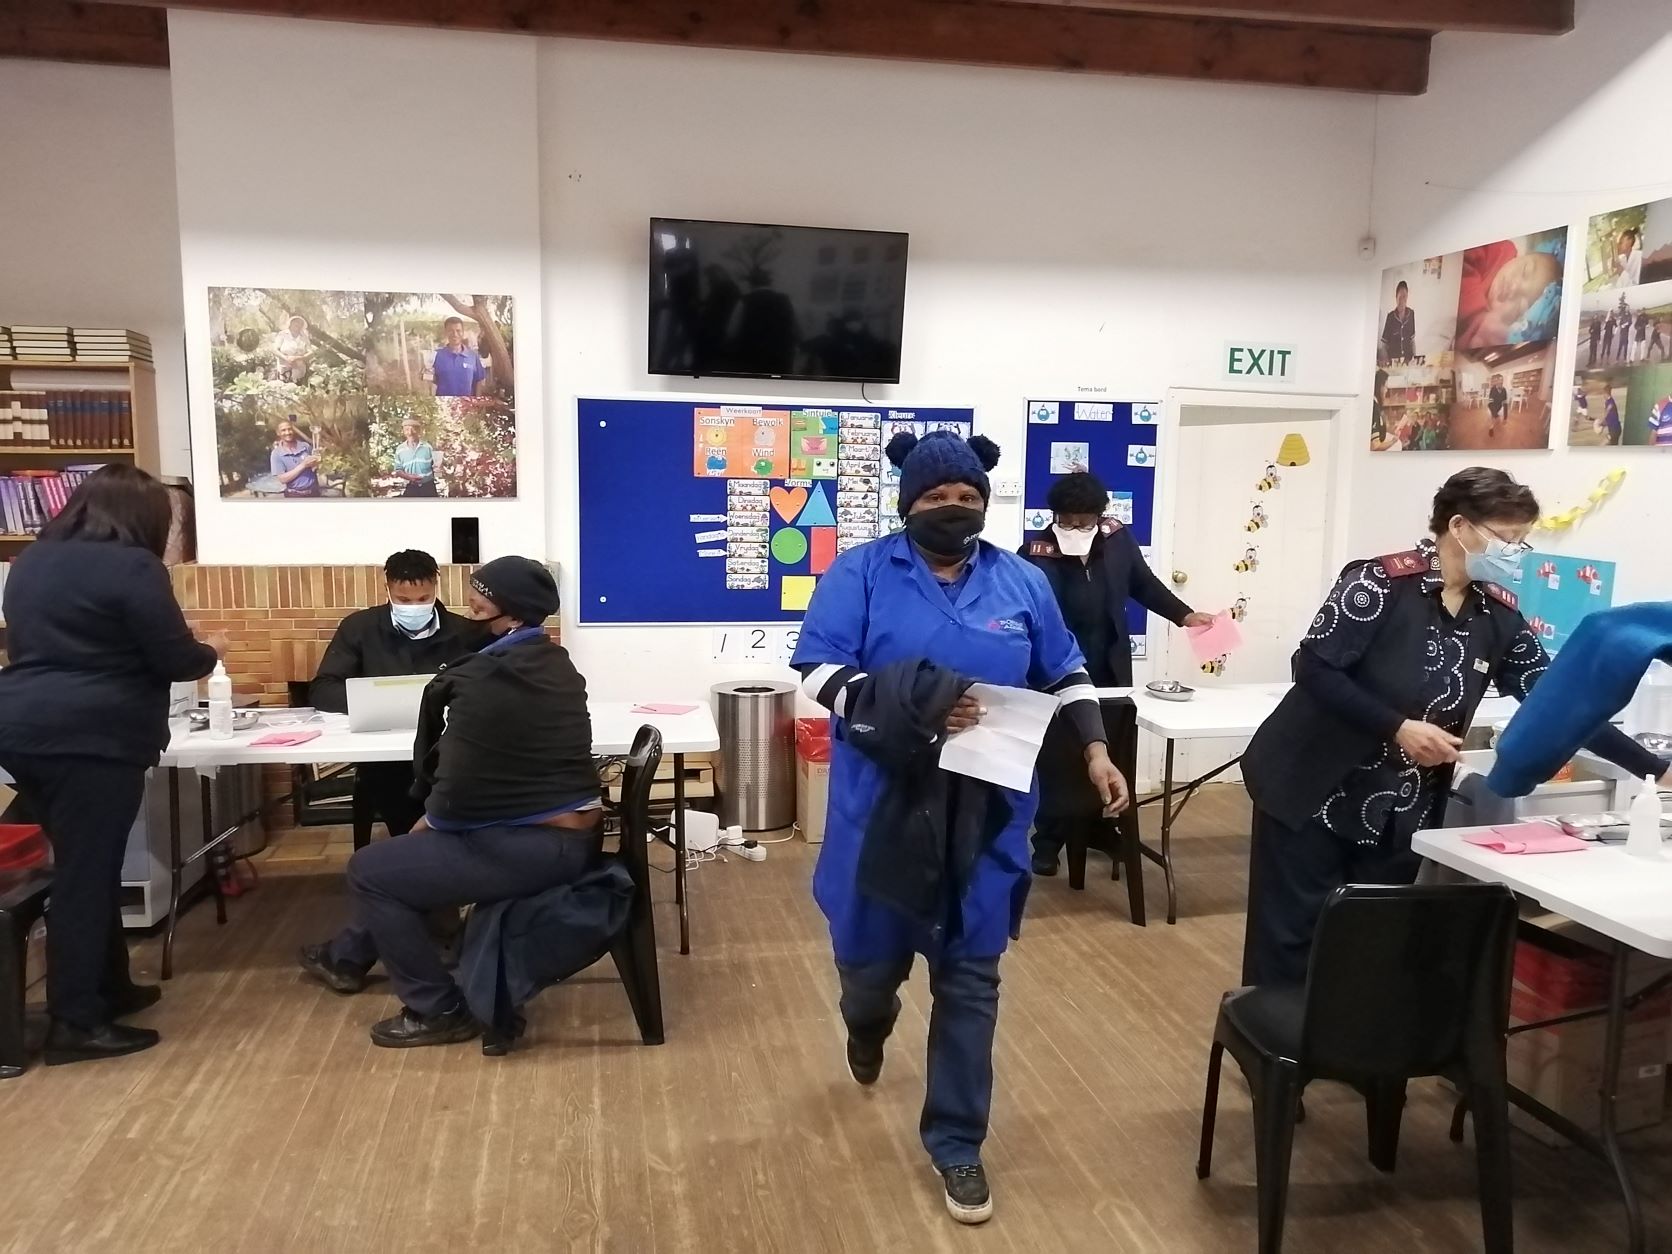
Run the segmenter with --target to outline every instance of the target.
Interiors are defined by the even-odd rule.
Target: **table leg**
[[[684,755],[676,753],[673,758],[674,766],[674,807],[675,895],[680,917],[680,953],[687,956],[690,951],[686,873],[687,865],[685,810]]]
[[[170,896],[167,925],[165,929],[160,976],[164,981],[172,978],[174,937],[180,906],[183,865],[181,846],[181,828],[179,768],[169,767],[168,772]]]
[[[214,823],[213,789],[215,780],[208,776],[200,776],[200,785],[202,813],[201,820],[203,848],[208,849],[217,839]],[[226,902],[219,872],[219,850],[204,855],[205,872],[210,878],[216,905],[217,925],[225,925],[227,921]]]
[[[1164,873],[1168,904],[1166,921],[1170,926],[1177,923],[1177,899],[1175,875],[1171,851],[1171,836],[1175,810],[1173,800],[1175,765],[1175,742],[1170,736],[1165,742],[1161,837],[1161,863]]]
[[[1645,1249],[1645,1231],[1639,1202],[1619,1143],[1615,1103],[1617,1099],[1627,1013],[1627,948],[1617,942],[1614,946],[1606,1029],[1604,1064],[1600,1091],[1600,1138],[1608,1159],[1616,1175],[1626,1210],[1629,1254],[1641,1254]]]

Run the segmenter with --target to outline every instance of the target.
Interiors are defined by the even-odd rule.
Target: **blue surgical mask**
[[[1512,545],[1475,524],[1470,524],[1485,540],[1486,546],[1482,552],[1476,553],[1465,550],[1465,572],[1472,581],[1496,584],[1507,589],[1513,587],[1519,576],[1522,558],[1526,550],[1523,546]]]
[[[391,603],[390,607],[392,620],[397,627],[409,634],[415,634],[429,626],[435,615],[435,602],[417,604],[401,604]]]

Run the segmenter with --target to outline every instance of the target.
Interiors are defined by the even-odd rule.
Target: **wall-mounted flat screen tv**
[[[648,371],[653,374],[876,383],[899,383],[908,241],[906,233],[656,218],[650,223]]]

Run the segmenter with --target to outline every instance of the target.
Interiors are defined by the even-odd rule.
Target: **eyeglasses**
[[[1084,533],[1095,532],[1098,528],[1096,523],[1081,525],[1071,525],[1064,522],[1060,519],[1053,519],[1053,525],[1065,531]]]
[[[1471,525],[1484,535],[1496,540],[1504,546],[1505,556],[1520,557],[1531,551],[1532,545],[1524,541],[1510,540],[1484,524],[1469,520]]]

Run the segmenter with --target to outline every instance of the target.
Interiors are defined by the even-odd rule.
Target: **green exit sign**
[[[1222,359],[1223,375],[1227,380],[1238,381],[1290,382],[1294,379],[1296,352],[1291,345],[1235,343],[1226,342]]]

